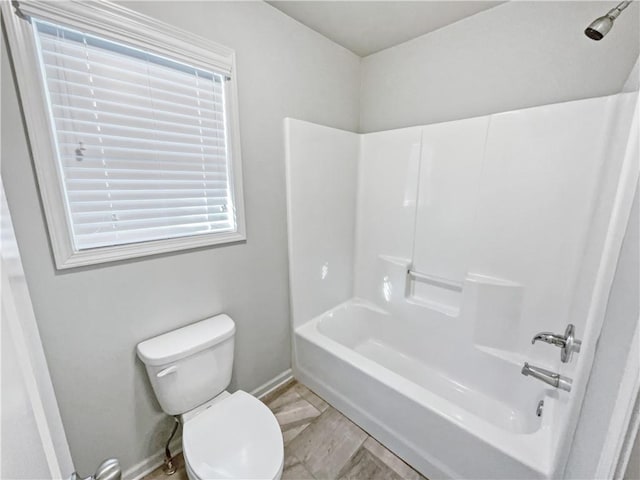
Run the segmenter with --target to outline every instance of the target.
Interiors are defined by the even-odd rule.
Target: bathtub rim
[[[330,313],[353,305],[365,307],[386,315],[391,315],[375,304],[364,299],[354,297],[343,302],[297,327],[294,331],[295,352],[298,348],[297,335],[363,373],[367,377],[401,393],[409,399],[477,439],[535,471],[545,478],[551,478],[553,474],[555,457],[552,446],[552,423],[558,400],[553,395],[545,394],[545,413],[542,417],[540,427],[533,432],[527,433],[510,432],[491,423],[431,391],[403,377],[399,374],[330,338],[318,329],[318,323]],[[377,418],[373,418],[362,409],[334,389],[311,374],[297,361],[297,352],[294,357],[294,370],[306,379],[312,379],[312,383],[321,383],[325,389],[329,390],[380,427],[392,434],[410,448],[417,452],[417,448],[403,435]],[[537,455],[533,458],[529,457],[521,450],[524,446],[494,440],[507,436],[523,438],[525,443],[535,442]],[[465,412],[471,420],[462,421],[447,412],[441,405],[446,404],[450,409]],[[441,465],[438,468],[445,473],[451,470]],[[490,434],[485,436],[480,433],[483,429]],[[442,462],[428,460],[436,466]]]

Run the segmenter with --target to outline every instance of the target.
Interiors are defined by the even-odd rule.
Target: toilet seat
[[[190,418],[183,425],[183,450],[187,471],[191,480],[228,479],[262,479],[270,480],[279,479],[282,472],[284,456],[282,435],[274,414],[259,400],[243,391],[238,391],[213,404],[205,410]]]

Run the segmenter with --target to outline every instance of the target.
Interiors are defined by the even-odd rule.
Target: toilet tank
[[[187,412],[213,398],[225,390],[230,382],[233,363],[235,324],[229,316],[221,314],[141,342],[137,347],[137,354],[145,365],[153,389],[163,411],[170,415],[179,415]]]

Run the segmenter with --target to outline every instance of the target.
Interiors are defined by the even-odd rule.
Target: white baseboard
[[[292,379],[293,377],[291,367],[280,374],[255,389],[250,393],[257,398],[261,398],[275,390]]]
[[[122,480],[139,480],[153,471],[162,465],[164,460],[164,448],[133,466],[124,472],[123,471]],[[181,436],[177,436],[170,444],[170,449],[173,457],[182,452],[182,441]]]
[[[122,476],[122,480],[139,480],[159,467],[163,464],[164,456],[164,449],[147,458],[125,471]],[[291,369],[288,369],[250,392],[255,397],[260,398],[270,393],[293,378]],[[178,436],[171,442],[170,449],[174,456],[182,452],[182,445],[181,436]]]

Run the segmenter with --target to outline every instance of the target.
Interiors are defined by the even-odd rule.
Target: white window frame
[[[246,240],[240,147],[235,51],[231,49],[105,0],[93,2],[72,0],[59,2],[28,0],[19,0],[17,12],[9,2],[0,2],[3,19],[6,29],[35,167],[57,269],[64,269],[168,252]],[[207,70],[214,70],[228,75],[226,103],[231,176],[230,187],[233,192],[237,231],[205,234],[80,250],[74,248],[71,225],[66,213],[62,179],[57,164],[55,139],[48,116],[48,107],[45,90],[39,71],[37,52],[31,23],[25,17],[31,16],[72,28],[125,44]]]

